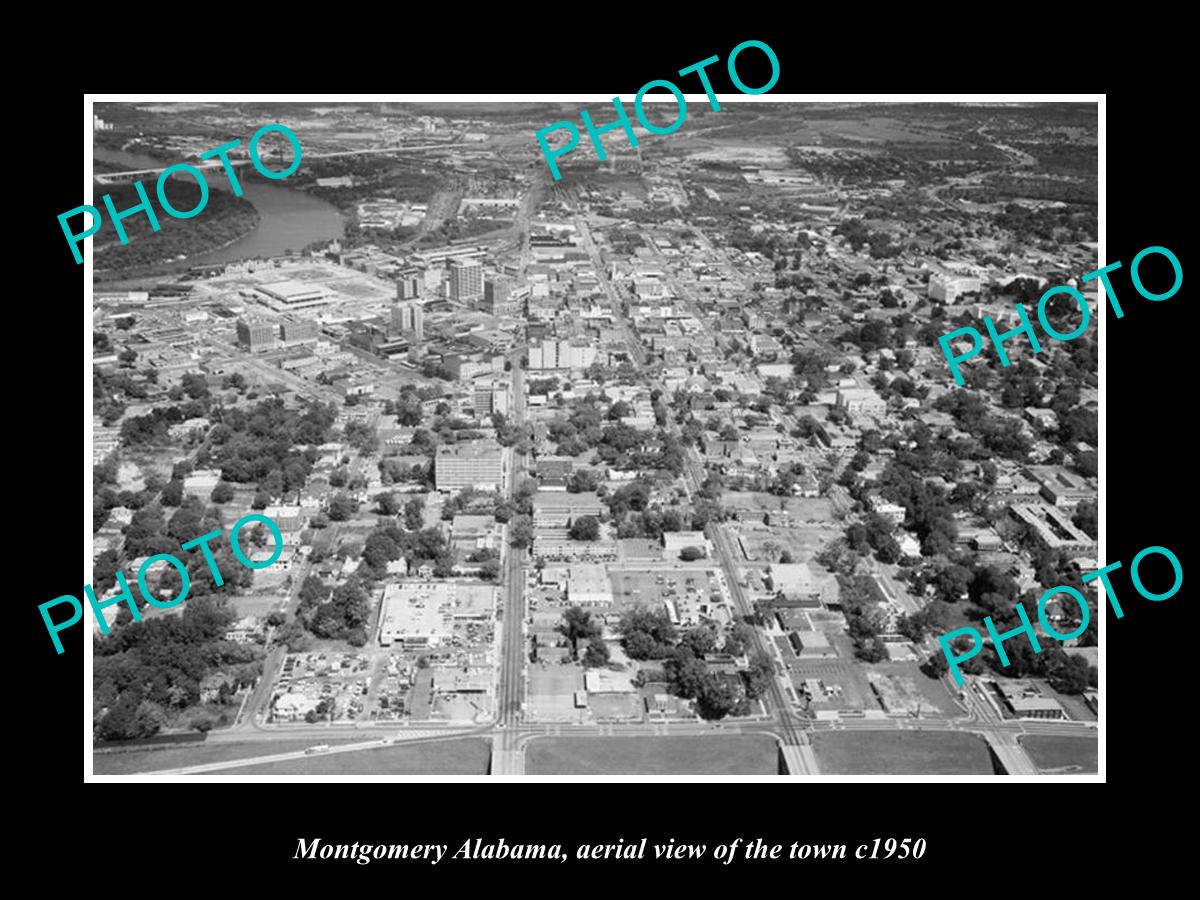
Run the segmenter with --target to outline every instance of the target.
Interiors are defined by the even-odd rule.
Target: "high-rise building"
[[[530,285],[520,285],[512,279],[504,277],[486,279],[484,283],[484,299],[481,305],[482,310],[494,316],[517,316],[521,314],[524,304],[530,293]]]
[[[586,368],[596,361],[597,351],[594,345],[585,341],[547,338],[538,343],[531,343],[529,350],[529,370],[569,369]]]
[[[483,266],[478,260],[470,259],[452,259],[449,264],[450,278],[450,299],[459,302],[473,302],[483,297]]]
[[[440,445],[435,456],[435,482],[437,490],[444,491],[475,487],[491,490],[500,490],[503,480],[503,451],[498,443],[488,440],[477,440],[448,445]]]
[[[473,410],[477,418],[481,418],[492,414],[495,410],[493,388],[489,385],[476,385],[473,391]]]
[[[412,266],[399,271],[397,278],[397,301],[402,301],[418,299],[423,295],[425,282],[424,273],[418,267]]]
[[[259,320],[249,320],[239,319],[236,325],[236,330],[239,343],[252,352],[257,352],[274,348],[276,344],[276,332],[275,327],[271,322]]]
[[[288,343],[313,341],[317,340],[319,331],[317,322],[310,320],[285,320],[281,325],[280,329],[283,342]]]
[[[419,300],[408,300],[396,304],[393,308],[392,315],[392,322],[393,328],[414,341],[423,341],[423,306]]]

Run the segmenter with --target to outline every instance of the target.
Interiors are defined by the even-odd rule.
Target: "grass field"
[[[94,773],[98,775],[123,775],[258,756],[299,751],[318,743],[327,743],[331,745],[360,742],[367,738],[358,736],[349,739],[321,741],[316,739],[306,739],[271,741],[250,741],[242,743],[204,743],[191,745],[186,748],[175,748],[159,750],[136,750],[117,752],[93,753]]]
[[[490,746],[487,741],[478,739],[458,739],[425,743],[401,744],[375,749],[226,769],[214,774],[229,775],[487,775],[490,756]]]
[[[540,738],[528,743],[526,753],[526,773],[542,775],[770,775],[779,774],[777,743],[770,736],[726,736],[668,737]]]
[[[1094,773],[1098,771],[1098,739],[1094,737],[1070,737],[1043,735],[1023,735],[1018,740],[1038,768],[1044,773],[1065,774]]]
[[[823,774],[995,774],[988,748],[983,740],[972,735],[942,732],[844,731],[818,734],[813,739],[813,746]]]

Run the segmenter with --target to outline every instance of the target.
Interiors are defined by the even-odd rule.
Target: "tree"
[[[393,517],[397,515],[401,509],[401,505],[395,494],[391,492],[380,492],[375,498],[379,514],[384,516]]]
[[[569,535],[572,540],[581,541],[596,541],[600,535],[599,520],[593,516],[581,516],[573,521],[569,530]]]
[[[595,491],[599,484],[599,478],[593,470],[587,469],[578,469],[573,472],[568,482],[567,488],[569,492],[576,493]]]
[[[626,652],[633,659],[661,659],[671,653],[676,637],[676,630],[665,609],[651,609],[643,605],[637,605],[625,611],[621,618],[618,628],[622,635]]]
[[[338,492],[330,500],[328,506],[328,516],[331,521],[338,522],[349,520],[358,512],[359,504],[357,500],[345,493]]]
[[[212,502],[220,504],[226,503],[232,500],[234,496],[234,488],[227,482],[220,480],[211,493],[211,498]]]
[[[753,637],[753,629],[742,623],[736,622],[730,626],[725,636],[725,641],[722,647],[723,652],[733,656],[740,656],[744,654],[746,649]]]
[[[135,689],[130,689],[122,692],[119,699],[99,723],[99,737],[104,740],[128,740],[154,735],[159,729],[159,725],[144,704],[141,692]]]
[[[1098,538],[1098,526],[1097,505],[1095,501],[1087,501],[1079,504],[1072,519],[1073,523],[1094,540]]]
[[[743,698],[743,694],[738,683],[711,673],[704,681],[698,696],[697,710],[704,719],[721,719],[735,710]]]
[[[1084,657],[1062,653],[1053,657],[1051,662],[1047,666],[1047,678],[1051,686],[1060,693],[1076,695],[1084,693],[1090,685],[1089,674],[1089,665]]]
[[[595,668],[605,666],[609,661],[610,657],[607,645],[598,637],[594,637],[589,640],[583,659],[584,667]]]
[[[164,487],[161,494],[161,502],[166,506],[174,507],[179,506],[183,498],[183,483],[179,480],[170,480]]]
[[[563,620],[558,629],[570,642],[572,653],[572,658],[577,658],[578,641],[598,638],[600,634],[600,625],[593,621],[590,614],[577,605],[573,605],[563,612]]]
[[[781,564],[790,564],[794,563],[793,555],[787,550],[783,550],[780,555],[778,562]]]
[[[677,695],[684,698],[697,698],[704,688],[705,681],[708,676],[707,666],[703,659],[697,658],[687,647],[681,647],[676,651],[676,655],[666,663],[666,672]]]
[[[763,651],[758,651],[751,657],[749,667],[742,675],[745,685],[746,696],[751,699],[756,699],[764,695],[769,687],[771,678],[775,676],[775,664],[770,655]]]
[[[683,561],[694,561],[705,557],[705,553],[703,549],[695,546],[688,546],[681,549],[679,556]]]
[[[518,549],[528,548],[532,542],[532,525],[530,517],[525,515],[518,515],[512,519],[509,525],[509,541],[511,546]]]
[[[920,670],[925,674],[933,678],[939,678],[947,672],[949,667],[944,653],[939,652],[933,654],[921,665]]]
[[[424,501],[423,497],[415,497],[406,502],[404,507],[405,527],[411,531],[417,531],[421,529],[424,523]]]
[[[696,657],[703,658],[716,649],[716,636],[712,629],[702,626],[697,626],[688,630],[683,636],[680,642],[680,646],[689,648]]]

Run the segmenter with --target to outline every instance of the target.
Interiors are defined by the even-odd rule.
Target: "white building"
[[[606,568],[603,564],[593,564],[577,563],[570,566],[568,577],[567,600],[572,604],[583,606],[610,605],[613,601],[612,587]]]

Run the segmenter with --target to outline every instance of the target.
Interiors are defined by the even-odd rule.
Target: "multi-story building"
[[[483,270],[482,263],[474,259],[452,259],[449,264],[450,280],[450,300],[468,303],[481,299],[484,295],[483,282]]]
[[[836,404],[852,416],[863,415],[876,417],[883,416],[886,412],[886,403],[872,388],[850,387],[838,389],[836,400]]]
[[[398,302],[418,299],[423,295],[425,276],[421,269],[413,266],[401,269],[397,274],[397,291],[396,298]]]
[[[533,523],[536,528],[564,528],[577,518],[585,516],[599,517],[605,508],[595,492],[568,493],[539,491],[532,499]]]
[[[961,296],[968,294],[977,294],[982,290],[981,280],[977,277],[945,275],[931,275],[928,287],[928,295],[930,299],[943,303],[953,303]]]
[[[484,299],[481,305],[483,311],[495,316],[515,316],[520,314],[531,292],[530,285],[519,285],[507,278],[500,277],[493,279],[486,279],[484,283]]]
[[[418,300],[408,300],[397,303],[392,309],[392,326],[403,335],[418,342],[424,340],[423,325],[424,316],[422,302]]]
[[[280,327],[281,337],[284,343],[293,343],[314,341],[318,339],[319,330],[318,323],[311,320],[285,320]]]
[[[1029,527],[1032,535],[1037,542],[1049,550],[1060,550],[1069,554],[1094,554],[1097,547],[1096,542],[1074,524],[1068,512],[1056,506],[1051,506],[1043,502],[1019,502],[1010,506],[1009,510],[1013,518]]]
[[[449,445],[439,445],[435,459],[435,483],[438,491],[448,491],[472,487],[490,490],[499,490],[503,481],[503,450],[496,442],[489,440],[478,440]]]
[[[1061,466],[1030,466],[1027,471],[1041,485],[1041,495],[1050,503],[1058,507],[1073,508],[1082,502],[1094,499],[1097,493],[1085,478]]]
[[[277,342],[275,326],[270,322],[261,320],[249,320],[239,319],[236,325],[238,341],[245,348],[253,352],[258,352],[274,348]]]
[[[586,368],[596,362],[597,350],[594,345],[579,340],[545,339],[539,343],[531,344],[529,351],[529,370],[546,370]]]

